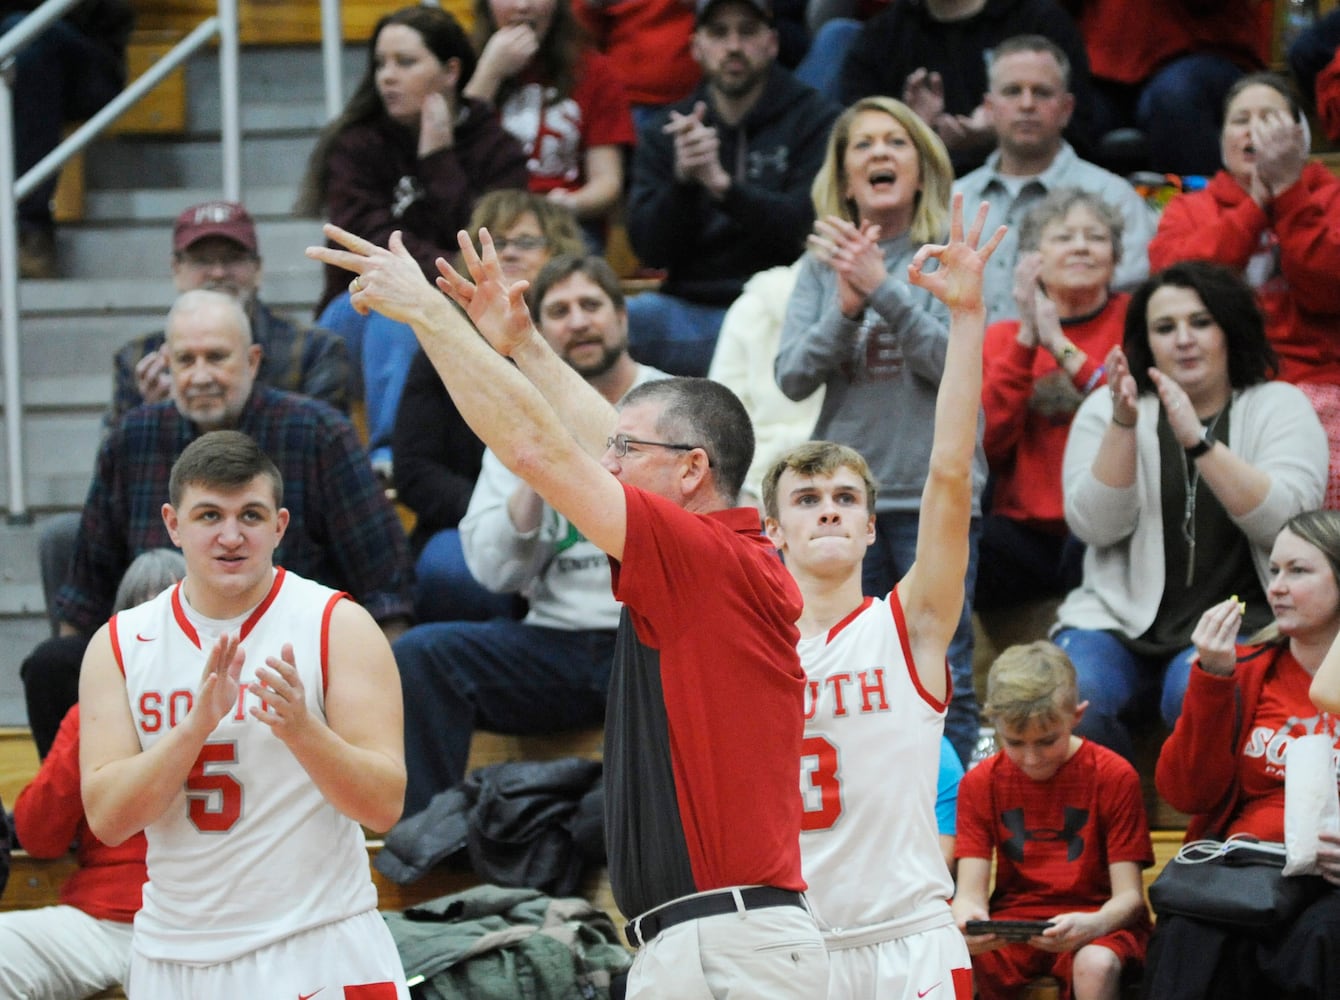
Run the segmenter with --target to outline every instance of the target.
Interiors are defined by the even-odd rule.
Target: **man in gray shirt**
[[[984,284],[988,323],[1016,317],[1012,292],[1019,223],[1030,207],[1056,187],[1074,187],[1095,193],[1122,214],[1125,223],[1122,238],[1123,256],[1116,269],[1114,283],[1119,288],[1131,287],[1148,275],[1147,245],[1157,225],[1151,209],[1125,179],[1081,159],[1061,135],[1075,107],[1075,97],[1069,90],[1069,62],[1064,52],[1049,39],[1035,35],[1022,35],[1003,41],[995,50],[985,103],[999,143],[984,165],[959,179],[954,186],[969,206],[985,201],[992,205],[987,227],[1009,225],[1009,234],[988,263]]]

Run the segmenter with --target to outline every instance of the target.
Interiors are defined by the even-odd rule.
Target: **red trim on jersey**
[[[118,635],[117,616],[114,614],[108,623],[109,629],[109,636],[115,660],[124,678],[126,672]]]
[[[173,588],[171,600],[173,614],[175,619],[185,635],[198,650],[202,647],[197,633],[181,605],[181,592],[184,581],[179,581]]]
[[[350,596],[345,592],[337,592],[331,596],[322,614],[320,634],[320,663],[323,695],[328,688],[329,637],[330,623],[334,608],[337,602]]]
[[[853,621],[871,605],[873,598],[866,596],[859,606],[830,629],[825,640],[825,644],[831,643],[842,630]]]
[[[919,669],[914,659],[909,643],[909,636],[904,612],[898,592],[896,587],[889,595],[888,602],[895,624],[912,684],[923,700],[937,712],[945,711],[952,693],[952,678],[950,674],[947,657],[944,664],[946,676],[946,696],[944,701],[935,698],[928,693],[920,681]]]
[[[239,640],[245,640],[250,632],[259,620],[273,603],[277,596],[285,578],[286,572],[283,567],[276,567],[276,573],[270,589],[266,596],[242,625],[239,634]]]
[[[385,982],[343,986],[343,1000],[397,1000],[398,995],[395,984],[389,981]]]

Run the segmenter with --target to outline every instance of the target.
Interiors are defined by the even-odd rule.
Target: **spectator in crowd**
[[[328,330],[297,323],[273,311],[262,302],[259,294],[263,271],[255,225],[244,205],[223,201],[209,201],[185,208],[174,224],[170,269],[177,294],[201,287],[233,295],[246,310],[254,343],[262,349],[257,379],[264,384],[319,399],[346,413],[348,409],[349,356],[344,342]],[[157,403],[170,398],[172,382],[162,329],[127,342],[115,355],[113,398],[103,422],[109,430],[130,410],[144,403]]]
[[[234,296],[199,288],[180,295],[167,318],[167,344],[173,383],[171,400],[132,409],[102,441],[83,513],[70,574],[54,603],[61,634],[37,647],[21,667],[29,720],[40,754],[46,755],[63,714],[76,699],[79,663],[90,636],[110,615],[117,583],[136,554],[172,544],[161,515],[172,462],[188,444],[209,430],[228,428],[248,433],[285,473],[291,525],[279,550],[283,566],[346,591],[393,635],[402,630],[410,613],[409,560],[402,528],[376,481],[352,423],[326,404],[256,383],[260,349],[251,342],[247,316]]]
[[[991,224],[1007,224],[1012,233],[989,265],[987,283],[988,322],[1018,318],[1013,279],[1019,225],[1030,207],[1059,187],[1077,188],[1094,193],[1119,213],[1123,221],[1122,248],[1108,282],[1123,289],[1135,286],[1149,274],[1146,249],[1156,222],[1147,204],[1126,180],[1081,159],[1062,135],[1076,104],[1069,87],[1070,70],[1064,51],[1044,36],[1015,36],[997,45],[989,74],[990,88],[985,97],[985,109],[999,145],[982,166],[956,181],[954,189],[962,192],[968,205],[987,200],[992,206]]]
[[[1082,39],[1071,17],[1053,0],[915,0],[893,3],[865,23],[846,56],[839,85],[839,98],[846,104],[871,95],[899,96],[938,134],[949,150],[958,177],[981,165],[996,142],[984,98],[989,89],[988,70],[995,47],[1013,35],[1041,35],[1053,41],[1067,57],[1075,111],[1067,125],[1066,137],[1084,154],[1091,146],[1089,69]]]
[[[1120,1000],[1122,985],[1140,974],[1151,930],[1140,871],[1155,862],[1139,777],[1132,766],[1115,753],[1073,733],[1086,705],[1078,700],[1074,667],[1064,653],[1050,642],[1041,641],[1007,648],[990,667],[983,715],[993,723],[1002,749],[973,768],[960,785],[957,852],[959,866],[953,913],[968,942],[979,1000],[1012,1000],[1032,979],[1049,974],[1065,983],[1060,995],[1078,1000]],[[1046,920],[1051,926],[1020,943],[993,934],[966,934],[967,920]]]
[[[800,781],[805,808],[800,848],[811,899],[830,953],[829,995],[845,997],[906,997],[940,987],[945,997],[971,993],[971,963],[946,901],[954,891],[937,836],[936,775],[950,686],[946,655],[965,596],[962,582],[969,558],[968,537],[974,499],[972,468],[977,439],[985,310],[982,295],[983,266],[1003,236],[1002,229],[981,246],[984,205],[965,235],[961,197],[955,203],[948,243],[922,247],[907,272],[909,282],[933,294],[949,312],[948,349],[934,413],[933,445],[922,505],[928,514],[918,538],[916,562],[886,595],[865,598],[861,589],[865,551],[875,540],[875,484],[865,461],[849,447],[822,440],[801,445],[778,459],[764,477],[766,528],[804,597],[798,651],[808,680]]]
[[[1334,9],[1302,31],[1289,48],[1287,54],[1290,67],[1306,99],[1314,104],[1323,132],[1331,142],[1340,142],[1340,45],[1340,10]]]
[[[1131,156],[1108,145],[1103,152],[1117,153],[1133,169],[1144,167],[1162,173],[1210,175],[1218,163],[1217,139],[1225,93],[1243,73],[1264,69],[1270,59],[1274,4],[1257,0],[1228,0],[1214,4],[1200,0],[1062,0],[1075,17],[1084,40],[1093,79],[1092,116],[1096,136],[1103,137],[1116,130],[1133,128],[1144,134],[1144,155],[1131,162]]]
[[[474,728],[510,733],[551,732],[599,725],[603,717],[620,608],[610,595],[610,569],[606,556],[491,453],[485,450],[481,473],[460,528],[460,542],[470,575],[494,593],[524,594],[530,607],[524,620],[422,623],[397,640],[394,650],[405,693],[407,785],[406,813],[412,815],[426,807],[433,796],[463,779]],[[542,268],[529,293],[534,323],[550,348],[613,406],[634,386],[665,375],[634,362],[627,352],[627,315],[619,280],[601,257],[560,256]]]
[[[948,315],[930,291],[907,282],[907,268],[920,246],[945,237],[953,173],[943,143],[906,105],[885,96],[856,101],[835,123],[812,193],[817,220],[787,310],[776,362],[777,384],[789,398],[799,400],[825,385],[825,396],[813,436],[851,446],[867,460],[881,489],[876,505],[876,540],[866,552],[863,588],[869,596],[888,594],[913,565],[930,454],[937,388],[944,370]],[[966,762],[979,731],[972,680],[971,600],[965,600],[949,656],[954,684],[945,733]],[[986,478],[986,460],[979,447],[974,460],[973,511],[965,585],[968,596],[973,593],[980,528],[980,494]]]
[[[243,305],[251,325],[253,341],[262,349],[256,378],[262,383],[325,401],[344,412],[348,407],[349,362],[344,341],[329,331],[295,323],[269,309],[258,297],[263,270],[254,223],[242,204],[212,200],[185,208],[174,223],[171,273],[177,293],[202,287],[231,294]],[[118,350],[114,358],[113,398],[103,421],[109,431],[128,411],[141,404],[167,401],[172,390],[163,330],[133,339]],[[53,516],[43,524],[39,552],[45,603],[55,632],[55,598],[68,573],[79,522],[78,512]]]
[[[386,250],[330,225],[324,232],[348,249],[308,248],[308,255],[355,271],[356,304],[386,310],[412,324],[462,413],[493,452],[610,557],[614,595],[623,605],[605,722],[605,831],[613,896],[621,912],[632,916],[624,934],[639,946],[627,983],[627,1000],[711,993],[710,982],[730,982],[741,998],[810,998],[824,994],[828,962],[822,939],[803,898],[797,765],[801,751],[804,677],[795,650],[801,596],[759,529],[756,510],[732,506],[752,456],[753,438],[748,416],[729,390],[707,379],[664,379],[637,386],[616,410],[555,354],[535,330],[517,287],[505,285],[487,237],[482,259],[461,239],[472,282],[445,268],[440,283],[469,319],[425,283],[396,237]]]
[[[370,878],[365,832],[389,830],[402,811],[404,779],[399,685],[389,645],[367,610],[339,592],[274,565],[274,555],[290,524],[281,472],[254,440],[238,430],[213,430],[191,442],[172,465],[161,520],[187,563],[185,579],[157,597],[115,615],[90,641],[80,673],[80,778],[89,828],[112,845],[145,832],[148,875],[131,942],[130,993],[138,998],[333,995],[409,1000],[397,949],[377,908],[377,891]],[[262,873],[267,890],[261,893],[244,873]]]
[[[343,111],[324,129],[310,157],[297,208],[303,214],[324,217],[383,242],[397,229],[426,275],[436,275],[434,260],[454,253],[456,232],[465,225],[476,201],[483,192],[498,188],[526,188],[525,156],[516,140],[501,128],[492,108],[462,92],[475,70],[475,54],[462,28],[450,14],[436,5],[415,5],[394,11],[378,20],[368,45],[368,67]],[[416,344],[409,328],[377,317],[362,316],[350,306],[346,279],[338,269],[326,268],[325,285],[317,309],[321,324],[344,336],[361,379],[371,458],[384,472],[391,463],[391,438],[403,385]]]
[[[1038,599],[1061,597],[1080,583],[1082,548],[1066,527],[1061,480],[1061,460],[1073,415],[1088,394],[1104,384],[1103,362],[1111,349],[1121,343],[1128,295],[1111,291],[1112,278],[1123,254],[1123,218],[1096,194],[1074,188],[1057,188],[1034,205],[1022,221],[1014,290],[1019,318],[990,325],[984,348],[984,447],[990,470],[990,508],[983,521],[974,604],[977,611],[999,610]]]
[[[515,617],[516,595],[491,593],[475,581],[464,561],[457,528],[468,507],[485,447],[465,423],[425,354],[418,349],[411,364],[396,420],[393,445],[397,460],[394,472],[399,501],[414,512],[416,520],[409,542],[415,559],[415,617],[418,622],[488,619],[499,615]],[[503,274],[509,282],[523,280],[533,283],[542,267],[555,256],[584,254],[583,239],[573,214],[563,205],[523,190],[504,189],[482,195],[471,214],[468,231],[477,234],[482,227],[497,235],[494,242]]]
[[[623,83],[636,127],[640,130],[658,109],[686,98],[700,80],[701,70],[690,51],[695,18],[693,6],[688,0],[575,0],[572,9],[578,23],[591,37],[597,49],[605,55]]]
[[[1238,646],[1244,623],[1240,602],[1231,598],[1211,605],[1201,616],[1192,635],[1198,657],[1191,673],[1182,715],[1159,755],[1155,776],[1159,794],[1174,807],[1191,814],[1185,839],[1244,837],[1279,843],[1285,840],[1285,788],[1290,746],[1298,736],[1326,733],[1340,753],[1333,695],[1312,703],[1308,693],[1334,683],[1334,657],[1328,655],[1340,633],[1340,513],[1313,510],[1292,517],[1279,532],[1271,552],[1267,594],[1274,618],[1271,628]],[[1336,980],[1336,928],[1340,913],[1340,834],[1324,831],[1316,860],[1329,887],[1284,926],[1235,928],[1174,914],[1160,914],[1150,949],[1144,996],[1194,1000],[1244,1000],[1268,996],[1320,1000],[1333,994]]]
[[[59,905],[0,913],[0,988],[7,997],[76,1000],[125,982],[130,962],[132,921],[141,904],[141,890],[146,879],[144,835],[138,834],[113,848],[99,841],[88,828],[80,793],[79,750],[79,705],[74,705],[62,720],[52,747],[33,780],[19,794],[14,806],[14,830],[27,853],[36,858],[62,858],[74,849],[79,867],[61,883]],[[152,598],[185,575],[185,562],[176,550],[156,549],[144,552],[133,561],[119,584],[113,609],[118,612]]]
[[[1076,666],[1080,699],[1090,703],[1077,732],[1133,759],[1127,718],[1147,714],[1158,703],[1164,723],[1172,725],[1180,712],[1192,655],[1191,635],[1203,605],[1236,595],[1246,602],[1246,629],[1267,624],[1268,547],[1288,517],[1319,505],[1325,485],[1327,458],[1325,435],[1303,393],[1287,383],[1269,380],[1275,360],[1250,288],[1225,267],[1191,261],[1158,271],[1135,291],[1128,305],[1123,345],[1110,351],[1104,365],[1110,391],[1091,393],[1074,417],[1064,455],[1063,482],[1066,521],[1086,546],[1082,583],[1061,604],[1056,640]]]
[[[634,358],[673,374],[701,376],[707,371],[726,309],[738,297],[746,280],[758,271],[793,261],[814,218],[807,194],[823,155],[823,144],[838,109],[776,64],[777,42],[769,0],[698,0],[692,52],[703,71],[703,81],[690,97],[656,115],[642,131],[635,152],[627,215],[629,240],[643,263],[668,272],[660,291],[639,294],[629,302],[630,342]]]
[[[627,93],[611,59],[587,45],[572,12],[571,0],[475,0],[473,39],[478,56],[476,71],[462,87],[467,96],[497,109],[504,128],[522,144],[526,154],[530,190],[569,207],[583,224],[594,252],[603,250],[606,221],[623,194],[625,155],[636,139]]]
[[[1235,270],[1252,286],[1265,319],[1267,335],[1279,359],[1279,378],[1297,385],[1311,401],[1328,435],[1332,459],[1324,506],[1340,508],[1340,281],[1340,181],[1323,164],[1309,161],[1309,142],[1301,112],[1284,79],[1272,74],[1250,74],[1233,85],[1226,98],[1222,143],[1223,167],[1204,190],[1176,196],[1167,204],[1148,252],[1154,269],[1187,259],[1211,260]]]
[[[740,502],[762,508],[762,485],[764,473],[781,454],[810,439],[821,409],[824,393],[822,385],[802,401],[791,401],[780,391],[773,374],[787,303],[799,272],[799,262],[762,271],[749,279],[738,299],[727,309],[707,376],[731,389],[747,409],[755,430],[755,455],[742,489]]]
[[[14,58],[11,77],[15,177],[21,177],[61,143],[64,124],[89,118],[120,93],[126,82],[125,53],[136,15],[129,0],[80,0],[21,49]],[[21,278],[46,279],[58,277],[52,202],[59,176],[54,173],[31,190],[18,204],[18,271]],[[20,25],[26,16],[41,5],[41,0],[4,0],[0,5],[0,37]]]

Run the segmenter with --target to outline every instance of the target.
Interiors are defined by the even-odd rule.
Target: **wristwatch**
[[[1078,349],[1073,343],[1068,342],[1056,353],[1055,358],[1059,366],[1064,367],[1066,362],[1080,353]]]
[[[1211,436],[1210,428],[1204,428],[1200,439],[1193,445],[1185,449],[1186,455],[1191,459],[1197,459],[1211,450],[1217,441]]]

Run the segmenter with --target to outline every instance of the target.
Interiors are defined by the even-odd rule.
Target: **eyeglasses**
[[[542,236],[521,236],[514,238],[494,238],[493,243],[496,251],[501,253],[510,247],[525,252],[545,249],[548,245],[548,240]]]
[[[627,457],[629,445],[652,446],[682,451],[690,451],[700,448],[700,446],[678,443],[664,442],[632,438],[625,434],[618,434],[607,438],[607,450],[612,449],[617,457]]]
[[[236,269],[254,263],[257,258],[255,254],[243,252],[225,252],[213,254],[196,254],[189,251],[183,251],[178,254],[178,259],[187,266],[199,270],[204,270],[220,266],[226,269]]]

